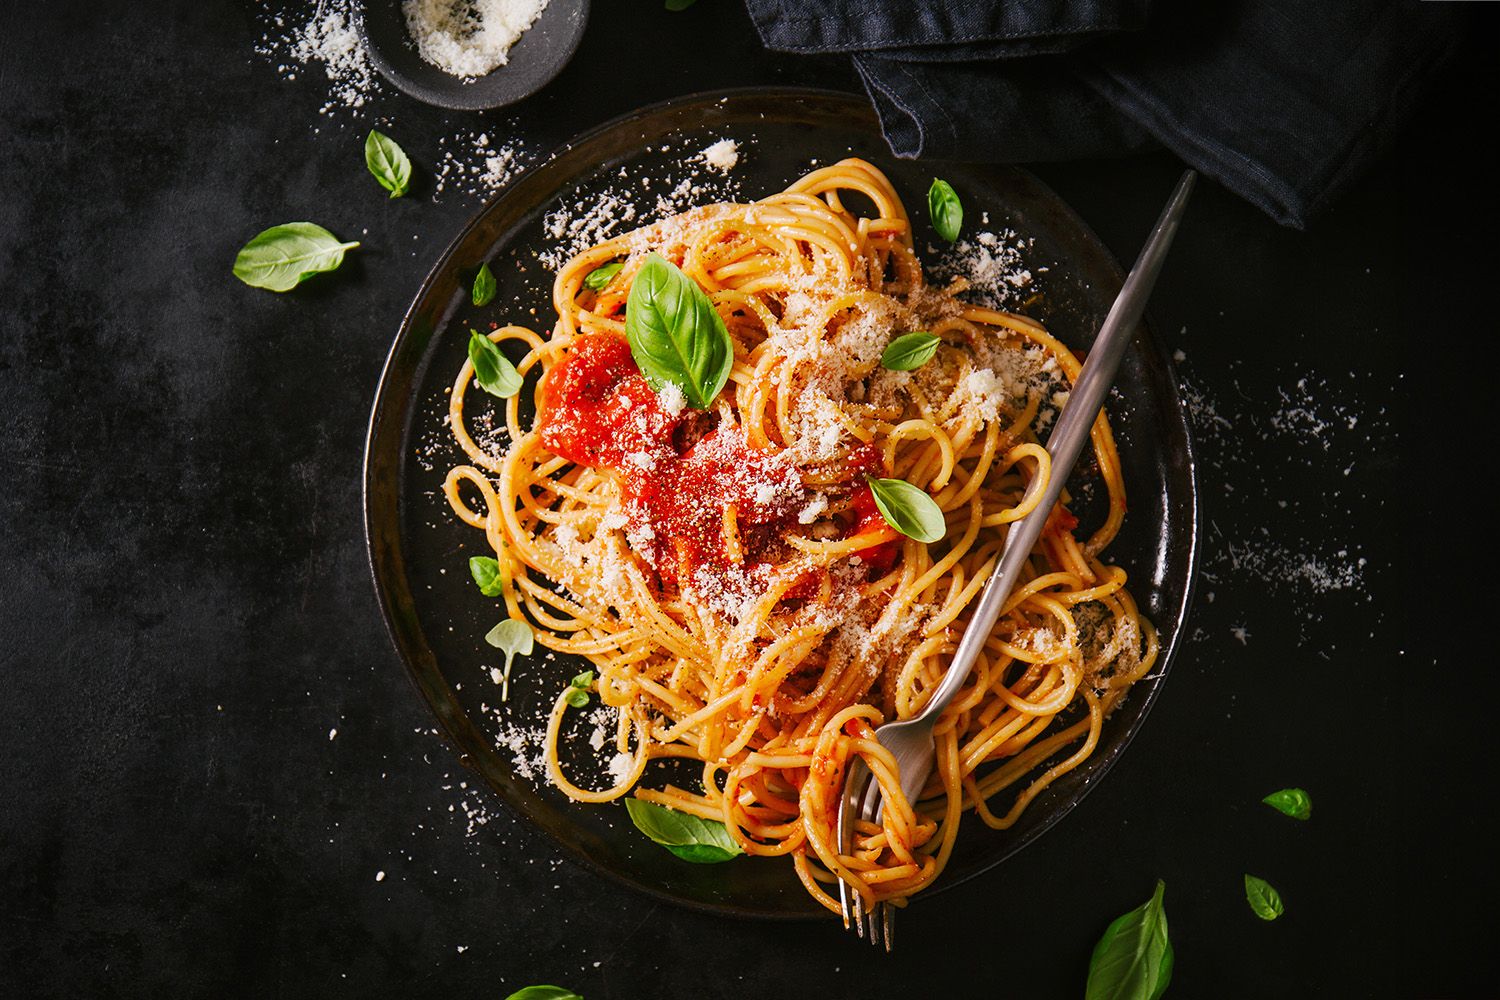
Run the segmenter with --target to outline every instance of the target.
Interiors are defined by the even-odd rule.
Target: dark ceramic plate
[[[450,75],[422,59],[412,41],[403,16],[401,0],[367,0],[362,26],[365,45],[377,70],[403,92],[426,103],[457,110],[482,110],[510,105],[536,92],[557,76],[576,51],[588,19],[590,0],[550,0],[532,25],[508,51],[508,62],[483,77],[468,80]]]
[[[499,661],[482,637],[498,618],[496,602],[479,594],[465,569],[468,556],[485,552],[482,535],[454,519],[440,491],[446,470],[463,459],[445,430],[446,392],[465,357],[467,328],[514,320],[541,330],[550,326],[550,273],[536,259],[558,245],[547,233],[549,212],[609,202],[608,192],[633,191],[637,225],[654,217],[657,196],[690,193],[677,183],[686,175],[705,201],[737,184],[744,200],[775,193],[810,167],[854,154],[870,159],[889,173],[917,221],[919,245],[933,240],[921,207],[935,167],[891,159],[868,104],[854,97],[815,91],[755,90],[680,99],[634,114],[583,136],[519,180],[483,210],[456,239],[423,285],[396,336],[373,407],[365,467],[366,524],[372,572],[394,643],[463,763],[576,858],[652,896],[711,910],[769,917],[800,917],[819,912],[784,859],[744,859],[707,867],[681,862],[634,830],[621,803],[581,806],[526,775],[511,746],[497,747],[507,720],[541,720],[556,693],[585,664],[537,657],[516,664],[504,714],[487,671]],[[1154,701],[1181,636],[1197,557],[1197,506],[1190,441],[1169,359],[1143,327],[1124,363],[1111,404],[1130,500],[1130,516],[1109,555],[1131,573],[1131,589],[1162,634],[1162,662],[1108,721],[1093,758],[1042,793],[1010,831],[997,832],[967,818],[950,863],[935,889],[956,884],[1005,860],[1064,816],[1119,757]],[[1028,309],[1071,346],[1088,346],[1121,283],[1121,270],[1095,236],[1050,190],[1021,169],[943,164],[939,172],[961,192],[971,227],[988,214],[989,230],[1011,229],[1034,241],[1025,254],[1043,297]],[[724,136],[739,141],[742,162],[726,177],[705,169],[691,178],[691,156]],[[472,308],[468,292],[476,267],[489,260],[501,290],[489,307]],[[594,757],[587,723],[565,745],[585,775]]]

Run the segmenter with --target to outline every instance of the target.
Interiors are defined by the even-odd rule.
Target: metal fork
[[[1134,265],[1089,351],[1088,357],[1046,445],[1051,458],[1051,472],[1039,501],[1030,513],[1011,525],[997,568],[986,585],[944,677],[920,713],[910,719],[885,723],[874,735],[897,761],[901,790],[908,800],[915,803],[934,766],[935,750],[932,728],[968,677],[1053,509],[1091,431],[1136,328],[1183,213],[1197,174],[1190,169],[1183,174]],[[842,853],[851,852],[856,821],[879,821],[883,805],[881,789],[858,756],[850,763],[838,812],[838,835]],[[840,899],[845,929],[852,924],[857,933],[889,952],[893,947],[894,906],[882,900],[870,911],[862,896],[841,878]]]

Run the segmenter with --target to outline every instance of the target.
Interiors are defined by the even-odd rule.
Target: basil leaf
[[[314,274],[337,269],[343,261],[345,251],[360,246],[359,242],[341,242],[323,227],[307,222],[295,222],[268,228],[254,237],[238,252],[233,268],[234,275],[248,285],[280,292],[289,291]]]
[[[1310,818],[1312,807],[1310,795],[1300,788],[1286,788],[1267,795],[1261,801],[1288,816],[1300,820],[1306,820]]]
[[[512,618],[508,618],[498,623],[485,637],[488,643],[506,653],[508,659],[516,654],[527,655],[531,654],[534,648],[534,635],[528,623]]]
[[[390,192],[390,198],[402,197],[409,190],[412,168],[408,156],[397,143],[373,128],[366,138],[364,153],[367,168],[384,189]]]
[[[1158,880],[1154,894],[1146,903],[1114,920],[1105,931],[1092,953],[1084,1000],[1157,1000],[1166,990],[1170,982],[1174,961],[1163,904],[1164,882]]]
[[[963,212],[961,201],[952,186],[940,179],[935,179],[928,193],[928,206],[930,219],[935,230],[940,237],[950,243],[957,239],[962,226]]]
[[[659,390],[665,382],[674,382],[682,388],[690,406],[706,410],[725,385],[734,361],[733,345],[722,320],[704,291],[678,268],[654,252],[649,254],[631,285],[627,304],[626,334],[635,361],[653,389]]]
[[[523,379],[512,364],[492,341],[471,328],[471,337],[468,347],[468,354],[473,366],[476,381],[484,390],[497,397],[508,398],[515,396],[521,390]]]
[[[1280,896],[1276,889],[1263,879],[1246,873],[1244,879],[1246,898],[1251,909],[1260,919],[1268,921],[1274,920],[1284,912],[1284,906]]]
[[[583,282],[584,286],[596,292],[602,292],[611,282],[623,267],[623,262],[612,262],[596,268],[585,277]]]
[[[711,845],[663,845],[670,852],[681,859],[696,864],[716,864],[731,860],[737,856],[737,852],[729,852],[717,846]]]
[[[489,597],[499,596],[502,592],[505,581],[498,562],[495,558],[484,556],[474,556],[469,559],[469,568],[473,579],[482,594]]]
[[[656,805],[640,799],[626,799],[626,808],[635,826],[648,837],[684,860],[696,863],[718,863],[729,860],[743,853],[739,845],[727,831],[722,823],[711,821]]]
[[[899,533],[926,543],[936,542],[945,536],[946,526],[942,511],[928,493],[900,479],[880,479],[866,476],[877,508],[884,520]]]
[[[679,12],[692,6],[697,0],[665,0],[665,9],[674,12]]]
[[[474,279],[471,291],[471,301],[474,306],[483,306],[488,304],[494,299],[497,292],[497,283],[492,271],[487,263],[482,263]]]
[[[530,626],[525,622],[510,617],[498,623],[485,637],[486,642],[504,652],[505,656],[505,665],[499,681],[502,687],[502,701],[508,700],[508,685],[513,659],[516,654],[530,655],[534,648],[534,636]]]
[[[881,365],[888,370],[903,371],[910,371],[920,367],[933,358],[941,340],[933,334],[923,331],[917,331],[904,334],[893,339],[882,353]]]
[[[570,990],[550,985],[535,985],[525,987],[509,996],[506,1000],[585,1000],[582,996]]]
[[[589,698],[589,687],[592,683],[594,678],[593,670],[589,670],[574,676],[570,682],[570,687],[564,692],[564,699],[571,707],[580,708],[588,704]]]

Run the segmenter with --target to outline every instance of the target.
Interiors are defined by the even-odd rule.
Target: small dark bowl
[[[361,32],[371,60],[382,75],[403,92],[426,103],[455,110],[478,110],[502,107],[524,99],[550,82],[571,59],[579,44],[588,19],[589,0],[550,0],[533,24],[508,51],[508,62],[483,77],[468,79],[450,75],[422,59],[408,32],[400,0],[373,0],[366,3]]]

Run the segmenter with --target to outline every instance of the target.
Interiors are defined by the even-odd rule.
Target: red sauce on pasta
[[[732,565],[749,578],[764,577],[772,570],[764,556],[777,545],[810,498],[789,458],[751,447],[736,427],[714,428],[686,445],[681,433],[697,411],[684,408],[675,414],[665,408],[636,365],[626,341],[611,334],[581,336],[572,343],[568,355],[547,374],[538,391],[538,430],[545,448],[574,464],[611,470],[621,477],[622,493],[640,553],[664,580],[676,579],[685,568],[697,581],[699,568],[727,569]],[[874,544],[855,553],[877,572],[889,570],[901,547],[877,511],[870,488],[860,479],[850,499],[855,520],[845,537],[869,533]],[[880,473],[880,455],[872,448],[857,456],[855,475]],[[800,580],[785,596],[805,597],[817,588]]]

